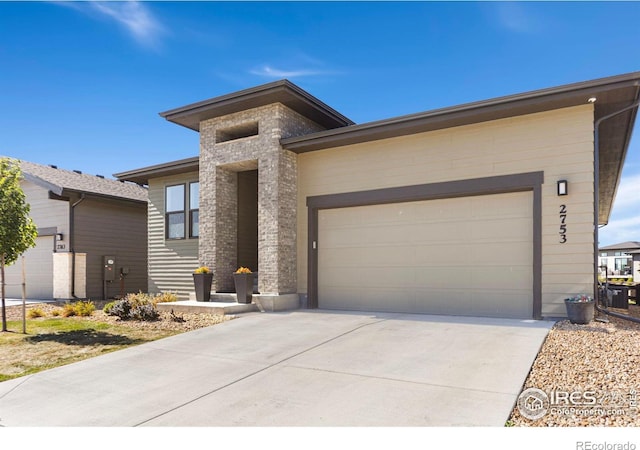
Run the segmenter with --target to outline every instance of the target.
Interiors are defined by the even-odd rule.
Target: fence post
[[[26,287],[25,264],[25,258],[23,254],[21,258],[22,262],[22,308],[23,330],[23,334],[26,334]]]

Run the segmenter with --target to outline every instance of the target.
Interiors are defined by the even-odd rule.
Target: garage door
[[[36,238],[36,247],[30,249],[25,252],[26,293],[28,299],[53,299],[53,236],[42,236]],[[6,269],[7,283],[6,298],[22,298],[21,286],[22,280],[22,264],[20,258],[14,264]]]
[[[320,210],[318,220],[318,307],[329,309],[462,315],[520,318],[531,318],[533,306],[533,255],[532,192],[518,192],[503,194]]]

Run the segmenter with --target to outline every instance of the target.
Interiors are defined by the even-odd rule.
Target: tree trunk
[[[6,332],[7,330],[6,309],[5,304],[5,257],[4,253],[0,255],[0,264],[1,286],[2,312],[2,332]]]

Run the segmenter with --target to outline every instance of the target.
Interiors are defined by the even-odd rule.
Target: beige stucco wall
[[[310,196],[513,174],[543,170],[545,182],[542,188],[542,316],[565,315],[563,299],[578,292],[593,294],[593,105],[575,107],[389,139],[300,154],[298,158],[298,219],[297,242],[298,292],[305,293],[307,289],[307,231],[306,198]],[[559,244],[559,210],[561,204],[567,205],[567,243]],[[569,181],[569,196],[561,197],[556,196],[556,182],[559,178]]]

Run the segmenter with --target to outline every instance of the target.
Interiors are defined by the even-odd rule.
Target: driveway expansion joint
[[[318,348],[329,343],[363,328],[389,320],[385,318],[357,326],[349,330],[294,354],[276,362],[270,364],[258,370],[248,374],[233,381],[196,397],[156,415],[134,425],[136,427],[141,426],[153,420],[186,406],[210,395],[220,391],[272,368],[282,364],[291,359]]]

